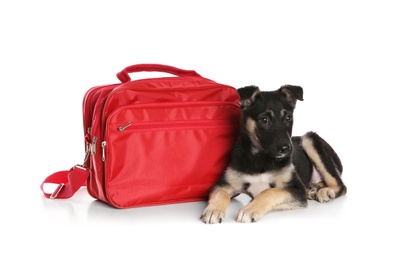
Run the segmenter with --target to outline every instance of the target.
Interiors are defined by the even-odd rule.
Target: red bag
[[[81,186],[86,185],[90,195],[95,198],[118,208],[128,208],[133,207],[206,200],[211,187],[219,178],[229,163],[230,153],[239,131],[240,110],[238,93],[235,88],[204,78],[194,71],[184,70],[169,66],[156,64],[140,64],[130,66],[118,73],[117,77],[123,83],[94,87],[88,90],[83,98],[83,121],[85,136],[86,157],[83,165],[78,165],[69,170],[55,173],[47,177],[40,187],[47,198],[70,198]],[[170,73],[177,77],[151,78],[131,81],[128,73],[152,71]],[[47,183],[59,184],[57,189],[52,193],[46,193],[43,185]]]

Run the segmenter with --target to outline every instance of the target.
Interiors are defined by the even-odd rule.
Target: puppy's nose
[[[282,154],[286,154],[290,151],[291,147],[288,143],[287,145],[285,145],[281,146],[280,150],[278,151]]]

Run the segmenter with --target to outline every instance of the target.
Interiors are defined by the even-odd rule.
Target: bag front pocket
[[[107,144],[104,151],[105,167],[105,189],[108,201],[117,207],[124,208],[128,207],[203,200],[207,198],[209,190],[219,178],[227,166],[232,148],[239,130],[239,107],[228,103],[176,103],[145,106],[139,105],[128,106],[113,112],[107,119],[105,139]]]

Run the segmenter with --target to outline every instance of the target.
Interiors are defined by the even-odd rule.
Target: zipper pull
[[[103,141],[101,145],[102,147],[102,160],[104,163],[105,159],[105,151],[106,141]]]
[[[96,136],[94,136],[92,140],[91,152],[94,154],[96,154],[96,144],[98,140],[98,137]]]
[[[131,120],[130,122],[128,122],[125,124],[119,127],[118,128],[119,131],[121,132],[125,130],[127,128],[132,124]]]

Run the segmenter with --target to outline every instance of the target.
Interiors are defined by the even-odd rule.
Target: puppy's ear
[[[287,101],[289,102],[294,106],[296,105],[296,101],[298,100],[303,101],[303,88],[299,86],[287,85],[285,85],[280,88],[281,93],[285,96]]]
[[[248,107],[252,104],[255,99],[256,95],[260,93],[260,89],[256,86],[250,85],[252,86],[248,86],[240,88],[237,91],[240,97],[239,103],[241,108],[244,109]]]

